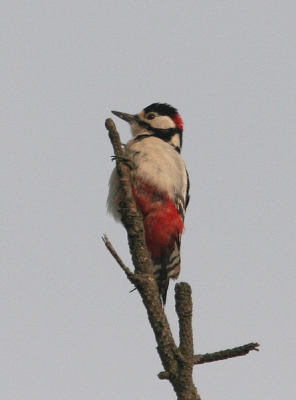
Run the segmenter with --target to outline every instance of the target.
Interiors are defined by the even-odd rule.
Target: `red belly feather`
[[[146,241],[146,244],[152,259],[158,258],[165,254],[171,252],[173,244],[178,240],[184,229],[183,221],[178,212],[172,199],[168,197],[165,193],[157,192],[156,188],[141,181],[136,181],[133,192],[137,206],[143,216]]]

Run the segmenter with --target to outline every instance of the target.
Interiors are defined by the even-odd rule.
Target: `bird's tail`
[[[158,284],[160,295],[161,295],[163,304],[165,305],[166,301],[167,292],[169,284],[169,279],[177,279],[179,275],[180,271],[180,244],[177,242],[174,244],[167,253],[158,258],[152,260],[153,264],[154,274],[156,280]]]

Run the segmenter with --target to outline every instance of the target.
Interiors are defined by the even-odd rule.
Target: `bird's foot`
[[[132,164],[130,159],[126,157],[120,156],[112,156],[111,159],[112,161],[116,161],[121,162],[128,166],[131,170],[134,170],[134,166]]]

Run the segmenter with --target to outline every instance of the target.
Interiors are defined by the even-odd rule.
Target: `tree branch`
[[[193,343],[192,320],[193,308],[191,293],[191,287],[186,282],[182,282],[175,285],[175,292],[176,312],[178,316],[179,320],[179,333],[180,343],[179,348],[184,357],[193,357],[194,354]]]
[[[133,191],[130,179],[130,168],[127,164],[123,154],[121,141],[115,125],[112,119],[106,119],[106,127],[109,132],[109,137],[112,143],[116,159],[116,166],[124,199],[119,204],[120,208],[121,220],[128,233],[128,241],[136,274],[138,272],[151,274],[153,273],[150,258],[146,247],[142,216],[138,211],[133,196]]]
[[[132,185],[130,179],[130,169],[123,157],[122,148],[118,132],[112,119],[106,119],[106,127],[109,132],[109,136],[115,153],[117,170],[123,196],[123,198],[119,205],[120,206],[121,220],[127,231],[130,250],[135,268],[135,272],[132,279],[140,294],[147,311],[149,321],[154,332],[157,343],[157,349],[164,368],[179,398],[178,375],[179,364],[176,358],[177,351],[177,347],[175,343],[160,299],[158,286],[154,278],[152,266],[146,246],[142,215],[138,212],[133,195]],[[198,397],[192,397],[192,400],[198,400]]]
[[[133,278],[134,274],[132,272],[123,262],[119,256],[114,248],[106,235],[103,235],[102,239],[105,244],[106,247],[113,257],[117,262],[122,269],[126,274],[129,280],[133,283]]]
[[[179,321],[179,350],[182,355],[179,360],[179,377],[178,382],[181,389],[182,396],[180,396],[180,399],[200,399],[193,381],[192,375],[193,371],[194,346],[193,342],[192,319],[193,312],[192,293],[190,285],[184,282],[175,285],[175,295],[176,311]]]
[[[179,334],[180,344],[177,348],[160,299],[158,286],[153,274],[153,268],[146,245],[142,214],[138,212],[133,195],[133,189],[131,183],[131,167],[129,161],[125,158],[118,132],[112,119],[107,119],[105,124],[115,153],[116,167],[123,197],[119,204],[122,223],[127,231],[129,247],[135,269],[133,273],[122,261],[105,234],[103,240],[107,248],[129,279],[136,287],[147,310],[148,318],[156,339],[158,351],[164,370],[157,376],[161,379],[166,379],[170,381],[177,395],[178,400],[200,400],[197,390],[193,382],[192,375],[194,365],[244,355],[253,350],[257,350],[258,344],[253,343],[233,349],[205,355],[194,355],[192,324],[192,314],[193,310],[191,292],[191,287],[186,283],[180,283],[175,286],[176,311],[179,319]]]
[[[223,360],[230,358],[247,355],[249,352],[255,350],[255,351],[259,351],[258,347],[261,346],[257,343],[251,343],[231,349],[229,349],[213,353],[207,353],[203,355],[195,355],[194,358],[194,365],[207,363],[216,361]]]

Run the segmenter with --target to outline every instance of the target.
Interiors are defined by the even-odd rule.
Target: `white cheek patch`
[[[164,129],[175,128],[175,124],[173,120],[169,117],[167,116],[163,116],[159,115],[161,116],[157,116],[152,120],[148,121],[153,128],[162,129]]]

